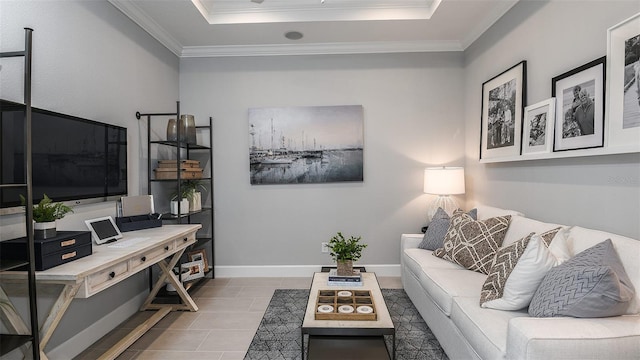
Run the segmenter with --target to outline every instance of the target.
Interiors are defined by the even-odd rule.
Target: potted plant
[[[171,197],[170,208],[170,212],[174,215],[178,215],[178,213],[183,214],[187,214],[189,211],[189,202],[187,190],[184,186],[181,186],[180,193],[174,192]]]
[[[200,180],[186,180],[181,187],[185,190],[185,195],[189,201],[189,211],[193,212],[202,210],[202,191],[206,191],[206,187],[202,184]]]
[[[349,276],[353,275],[353,262],[358,260],[362,254],[362,250],[368,246],[365,244],[360,244],[361,237],[350,236],[347,240],[340,231],[337,235],[331,238],[327,246],[330,251],[330,255],[337,264],[337,274],[341,276]]]
[[[73,211],[71,207],[59,202],[55,202],[45,194],[43,194],[43,199],[38,204],[33,206],[34,236],[37,239],[44,239],[53,237],[57,235],[56,226],[56,220],[61,219],[68,213],[72,213]],[[25,205],[26,199],[21,194],[20,196],[22,204]]]

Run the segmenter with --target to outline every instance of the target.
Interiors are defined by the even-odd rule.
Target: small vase
[[[181,133],[182,141],[186,141],[189,144],[195,145],[197,141],[196,138],[196,128],[194,116],[189,114],[184,114],[186,115],[181,115],[180,119]]]
[[[340,276],[352,276],[353,274],[353,261],[351,260],[338,260],[337,263],[337,275]]]
[[[194,192],[192,197],[189,202],[189,208],[190,212],[194,212],[202,210],[201,193],[202,192]]]
[[[176,119],[170,119],[168,120],[167,129],[167,141],[177,141],[177,124]]]
[[[34,239],[46,239],[54,237],[57,235],[56,222],[52,221],[53,222],[34,222]]]
[[[183,198],[181,201],[173,200],[171,201],[170,206],[171,214],[176,215],[178,215],[178,212],[182,215],[188,214],[189,210],[189,202],[187,198]]]

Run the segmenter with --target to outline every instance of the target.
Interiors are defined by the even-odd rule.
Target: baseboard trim
[[[135,296],[114,310],[74,336],[46,353],[49,360],[58,360],[72,359],[119,325],[138,311],[148,295],[148,291],[144,291]]]
[[[252,277],[303,277],[312,276],[314,272],[318,272],[324,265],[277,265],[235,266],[214,266],[215,278]],[[368,272],[375,272],[377,276],[400,276],[400,264],[364,264],[358,263],[357,266],[364,266]]]

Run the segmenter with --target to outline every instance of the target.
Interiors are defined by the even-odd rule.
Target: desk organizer
[[[369,290],[319,290],[316,302],[315,320],[364,320],[375,321],[377,318],[377,313],[373,298]]]
[[[124,217],[116,217],[116,224],[121,232],[125,232],[158,227],[162,227],[162,220],[157,218],[158,214],[153,214],[149,215],[143,215]]]

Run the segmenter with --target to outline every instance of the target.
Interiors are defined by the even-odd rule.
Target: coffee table
[[[375,273],[361,273],[363,280],[363,286],[331,286],[327,284],[329,273],[314,273],[310,293],[301,330],[302,342],[302,359],[305,360],[305,335],[309,335],[308,358],[315,354],[323,357],[336,359],[344,358],[338,355],[344,354],[346,349],[359,347],[367,353],[367,359],[390,358],[395,359],[395,329],[378,283]],[[377,315],[376,320],[315,320],[316,304],[319,290],[369,290],[373,298]],[[384,340],[384,335],[392,335],[392,348],[390,352]],[[376,356],[368,354],[372,351],[376,352]]]

